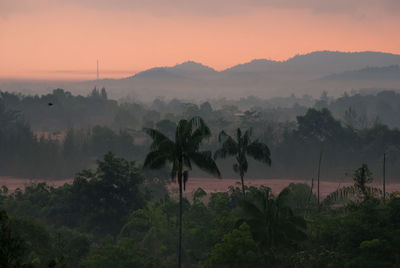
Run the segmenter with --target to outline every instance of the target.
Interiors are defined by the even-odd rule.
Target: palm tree
[[[257,140],[251,141],[252,132],[251,128],[245,131],[246,132],[242,135],[242,130],[238,127],[236,134],[236,140],[227,134],[223,131],[220,132],[218,139],[221,144],[222,142],[222,147],[215,152],[214,157],[216,159],[221,158],[225,158],[228,156],[236,156],[236,162],[233,166],[234,171],[240,175],[242,187],[243,196],[245,196],[244,174],[248,171],[248,166],[247,155],[251,156],[256,160],[260,161],[269,165],[271,165],[270,151],[267,145]]]
[[[342,187],[331,193],[325,198],[324,203],[326,205],[330,205],[338,201],[343,201],[347,199],[354,200],[358,202],[364,202],[372,198],[382,196],[383,192],[380,189],[366,185],[373,181],[372,173],[371,172],[366,164],[362,164],[362,166],[354,171],[353,177],[354,185],[350,186]]]
[[[192,162],[201,169],[216,176],[220,177],[220,173],[210,151],[200,151],[200,146],[203,140],[211,136],[211,131],[200,117],[194,117],[189,120],[181,119],[175,129],[175,141],[172,140],[158,130],[147,128],[143,129],[153,140],[150,148],[150,152],[147,155],[144,163],[144,167],[155,169],[162,168],[168,161],[171,165],[171,171],[170,175],[173,180],[178,179],[179,191],[179,219],[178,223],[179,227],[178,252],[178,267],[181,267],[182,251],[182,194],[189,176],[189,172],[192,168]]]
[[[238,225],[245,221],[249,226],[255,240],[257,241],[264,252],[269,253],[269,258],[273,259],[277,250],[292,247],[296,242],[301,241],[307,238],[306,231],[306,222],[302,217],[294,215],[293,211],[286,203],[287,198],[291,191],[289,188],[285,188],[277,197],[273,196],[270,188],[265,187],[265,188],[259,190],[245,200],[243,200],[237,212],[239,220],[238,221]]]

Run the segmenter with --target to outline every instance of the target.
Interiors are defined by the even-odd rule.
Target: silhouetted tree
[[[171,171],[171,178],[174,179],[177,177],[179,186],[179,229],[178,252],[178,267],[181,267],[182,247],[182,193],[189,176],[189,172],[192,168],[192,162],[201,169],[214,175],[220,177],[220,173],[216,164],[213,159],[210,151],[200,151],[200,146],[205,139],[211,136],[211,131],[200,117],[194,117],[189,120],[182,119],[178,122],[175,133],[175,140],[173,141],[159,131],[154,129],[143,129],[153,140],[148,154],[145,159],[144,166],[149,168],[156,169],[163,167],[168,162],[172,164]]]
[[[223,131],[220,132],[218,139],[221,144],[222,142],[222,147],[215,152],[214,157],[215,159],[220,158],[225,158],[228,156],[236,156],[236,162],[233,166],[234,171],[240,175],[243,195],[245,196],[244,176],[248,169],[247,155],[251,156],[256,160],[260,161],[269,165],[271,165],[270,151],[267,145],[257,140],[251,141],[252,130],[248,129],[242,136],[242,132],[240,128],[238,128],[236,134],[236,140],[234,139]]]

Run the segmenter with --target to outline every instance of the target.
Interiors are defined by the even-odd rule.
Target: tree
[[[301,116],[297,116],[297,120],[298,126],[297,135],[303,140],[324,142],[327,141],[339,140],[343,136],[344,132],[340,122],[333,117],[330,111],[326,108],[319,110],[314,109],[310,107],[305,115]]]
[[[179,189],[179,220],[178,257],[178,267],[181,267],[182,251],[182,193],[189,176],[189,172],[192,168],[192,162],[201,169],[214,175],[220,176],[219,170],[213,159],[210,151],[200,151],[200,146],[205,138],[211,137],[211,131],[200,117],[194,117],[189,120],[183,119],[179,121],[175,131],[175,140],[173,141],[165,135],[159,131],[154,129],[146,128],[144,130],[153,140],[149,152],[145,158],[144,167],[155,169],[161,168],[168,162],[172,165],[170,175],[173,180],[178,179]]]
[[[239,223],[246,222],[249,226],[254,238],[259,244],[263,251],[269,255],[271,261],[273,262],[280,249],[291,248],[299,241],[305,240],[307,236],[305,232],[306,228],[306,222],[302,217],[294,215],[294,214],[290,207],[286,205],[286,200],[290,193],[289,188],[285,188],[276,198],[272,194],[270,188],[266,188],[253,193],[252,199],[242,200],[238,213]]]
[[[364,202],[372,198],[377,196],[382,195],[382,190],[366,185],[373,181],[372,173],[371,172],[366,164],[362,164],[361,167],[354,171],[353,177],[354,185],[340,188],[328,195],[324,201],[325,204],[330,204],[337,201],[349,198],[357,199],[355,200],[359,201]]]
[[[147,250],[142,248],[138,247],[133,239],[125,238],[119,240],[115,243],[106,243],[102,245],[98,248],[95,248],[90,254],[83,262],[83,266],[91,268],[91,267],[100,268],[113,267],[117,268],[128,267],[144,267],[148,268],[155,267],[159,267],[160,264],[155,258],[151,257]]]
[[[23,264],[23,258],[26,253],[27,248],[24,239],[18,234],[14,230],[12,222],[5,211],[1,209],[0,214],[0,267],[34,267],[28,264]]]
[[[107,100],[108,98],[107,93],[105,88],[103,87],[101,90],[100,95],[102,99]]]
[[[217,243],[207,257],[203,265],[204,268],[211,267],[264,267],[262,255],[257,246],[257,244],[254,240],[250,231],[250,227],[246,223],[242,223],[238,228],[229,233],[224,236],[221,242]]]
[[[107,153],[102,160],[97,160],[97,168],[95,171],[89,170],[84,170],[77,174],[72,185],[64,188],[68,193],[60,203],[60,207],[52,212],[58,217],[58,221],[66,225],[67,222],[71,222],[70,225],[74,227],[78,225],[83,229],[85,228],[93,233],[99,233],[101,234],[118,232],[123,225],[124,217],[132,210],[144,207],[146,199],[140,188],[144,180],[137,165],[134,163],[118,157],[111,153]],[[58,189],[54,191],[62,191],[62,187]],[[59,198],[63,198],[62,193]]]
[[[233,166],[234,171],[240,175],[241,179],[242,188],[243,196],[245,196],[244,174],[248,171],[248,166],[247,155],[249,155],[255,159],[264,163],[271,165],[270,151],[267,145],[257,140],[251,141],[252,130],[248,129],[242,136],[242,131],[238,127],[236,135],[236,140],[234,139],[223,131],[220,132],[218,139],[221,144],[222,142],[222,147],[215,152],[214,158],[225,158],[228,156],[235,156],[237,162]]]

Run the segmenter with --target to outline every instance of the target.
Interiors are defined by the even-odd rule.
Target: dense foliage
[[[210,100],[199,105],[174,99],[170,101],[159,99],[148,105],[130,100],[119,103],[107,98],[107,92],[95,89],[88,97],[74,96],[65,90],[57,89],[50,94],[42,96],[24,96],[1,92],[0,101],[0,175],[40,178],[62,178],[71,177],[80,170],[95,165],[95,160],[109,151],[130,160],[143,161],[149,148],[151,141],[142,130],[143,127],[156,129],[171,138],[174,134],[174,127],[180,119],[201,116],[214,134],[203,147],[214,152],[220,146],[217,134],[222,130],[231,137],[235,136],[238,128],[245,130],[253,128],[253,139],[267,145],[275,163],[269,167],[252,159],[248,161],[249,170],[245,176],[255,178],[265,177],[310,179],[315,176],[319,153],[323,150],[322,169],[322,179],[339,180],[363,163],[367,164],[375,174],[381,169],[383,153],[386,152],[388,157],[388,175],[400,172],[400,131],[392,127],[397,127],[398,110],[395,104],[400,98],[398,93],[389,91],[367,95],[355,94],[333,99],[325,94],[316,100],[306,96],[299,98],[294,96],[266,100],[250,97],[238,101],[220,100]],[[235,159],[229,158],[216,161],[225,177],[239,177],[232,169]],[[192,173],[196,176],[203,174],[194,169]]]
[[[388,155],[388,174],[398,170],[400,131],[375,122],[361,127],[352,107],[347,108],[344,119],[338,121],[327,108],[346,99],[361,99],[365,96],[346,96],[334,101],[325,97],[314,103],[316,108],[304,109],[294,106],[288,110],[302,110],[301,114],[294,114],[296,122],[274,122],[268,115],[272,108],[259,108],[242,112],[234,107],[225,106],[215,110],[207,102],[199,106],[174,100],[168,103],[159,100],[150,107],[129,103],[121,104],[108,100],[106,92],[94,90],[89,97],[76,97],[58,89],[51,94],[40,97],[26,97],[3,93],[0,102],[0,175],[61,178],[75,174],[73,182],[59,187],[34,182],[12,192],[5,187],[0,189],[0,267],[175,267],[181,262],[184,267],[400,267],[400,198],[398,193],[390,193],[384,201],[382,191],[370,185],[378,168],[382,166],[381,157],[385,151]],[[219,156],[235,155],[238,165],[245,163],[246,176],[312,177],[316,158],[323,151],[323,178],[336,178],[350,173],[355,185],[339,188],[319,203],[313,189],[306,184],[290,184],[279,193],[273,193],[267,185],[256,188],[238,184],[227,192],[207,193],[199,187],[195,192],[183,194],[184,184],[190,182],[189,175],[201,174],[199,168],[215,174],[231,175],[232,160],[226,159],[215,163],[211,156],[219,148],[218,139],[210,134],[224,130],[222,136],[229,139],[228,134],[241,129],[254,129],[255,143],[250,142],[250,132],[237,136],[237,143],[256,144],[256,148],[222,145]],[[50,117],[65,134],[61,139],[36,134]],[[179,197],[167,192],[166,183],[172,178],[178,177]],[[262,162],[245,161],[237,154],[240,150]],[[397,94],[384,93],[367,99],[397,98]],[[79,122],[83,124],[77,128],[65,124],[62,118]],[[147,139],[137,126],[143,127],[152,139]],[[54,114],[48,117],[45,111],[54,108]],[[33,108],[31,115],[25,114],[30,104]],[[77,109],[88,109],[86,113],[75,113]],[[65,113],[55,107],[62,104]],[[41,109],[41,115],[35,114],[36,109]],[[267,168],[272,158],[273,165]]]
[[[339,207],[328,204],[318,207],[310,188],[304,184],[291,184],[277,195],[273,195],[268,187],[246,187],[246,201],[242,196],[241,187],[231,187],[229,192],[207,194],[200,188],[190,195],[191,199],[183,198],[183,251],[182,262],[185,267],[398,267],[400,263],[400,199],[394,195],[383,202],[380,196],[363,199],[348,200]],[[148,193],[146,181],[132,163],[108,154],[98,164],[97,171],[85,171],[77,174],[73,184],[55,188],[42,184],[34,184],[8,195],[3,187],[1,196],[0,233],[0,262],[7,267],[177,267],[178,201],[168,195],[156,195]],[[355,185],[358,179],[355,174]]]

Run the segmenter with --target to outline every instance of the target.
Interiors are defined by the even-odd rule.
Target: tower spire
[[[97,59],[97,80],[99,80],[99,62]]]

